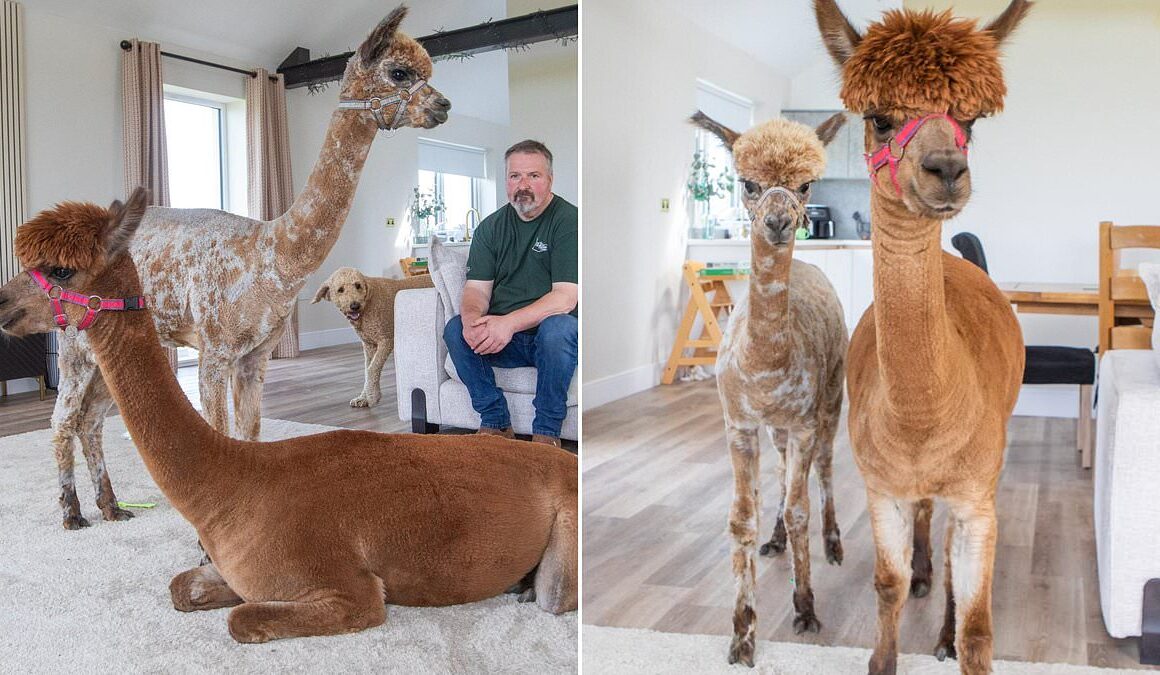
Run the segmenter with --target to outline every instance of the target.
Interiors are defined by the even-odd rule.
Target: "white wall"
[[[755,121],[775,116],[788,98],[789,79],[742,52],[700,31],[697,26],[670,11],[662,1],[585,0],[582,20],[583,50],[583,257],[584,263],[582,312],[584,405],[586,409],[655,385],[680,320],[681,270],[686,244],[685,179],[693,148],[693,128],[685,121],[695,108],[695,81],[699,77],[756,102]],[[671,201],[669,213],[661,213],[661,198]]]
[[[575,42],[565,47],[551,41],[532,46],[529,50],[510,55],[509,83],[511,116],[509,145],[531,137],[546,144],[553,154],[554,182],[553,191],[574,204],[579,204],[578,178],[579,174],[578,69],[578,50]],[[501,152],[493,163],[499,172],[503,172]]]

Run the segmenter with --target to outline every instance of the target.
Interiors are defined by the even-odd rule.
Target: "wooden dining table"
[[[1098,315],[1098,286],[1094,284],[1021,282],[1002,282],[997,285],[1019,313],[1037,314]]]

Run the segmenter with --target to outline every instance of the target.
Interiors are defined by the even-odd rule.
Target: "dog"
[[[430,275],[421,275],[402,279],[379,277],[368,277],[355,268],[343,267],[334,271],[316,292],[311,304],[324,300],[332,301],[349,321],[362,342],[365,358],[365,379],[362,393],[350,401],[351,407],[373,407],[381,399],[379,380],[384,363],[394,350],[394,297],[400,290],[434,287]]]

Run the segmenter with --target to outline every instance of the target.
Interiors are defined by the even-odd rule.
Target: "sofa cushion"
[[[528,394],[534,394],[536,390],[536,382],[537,372],[535,367],[521,367],[517,368],[493,368],[496,384],[504,392]],[[570,384],[567,397],[567,406],[577,405],[577,379],[574,375]],[[445,360],[445,370],[450,377],[462,383],[449,353]]]
[[[1149,298],[1154,312],[1160,315],[1160,279],[1160,264],[1154,263],[1139,263],[1138,271],[1146,286]],[[1160,364],[1160,331],[1154,328],[1152,332],[1152,343],[1153,355]]]
[[[451,247],[443,245],[437,237],[431,239],[430,262],[430,273],[443,305],[445,318],[448,320],[460,314],[460,304],[466,280],[466,269],[469,248],[465,247]]]

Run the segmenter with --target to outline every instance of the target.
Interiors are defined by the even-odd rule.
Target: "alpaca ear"
[[[845,112],[840,112],[835,114],[820,124],[815,130],[815,132],[823,145],[828,145],[837,135],[840,130],[847,122],[847,118]]]
[[[372,64],[390,46],[404,17],[405,17],[409,9],[404,5],[400,5],[384,18],[361,45],[358,51],[359,57],[364,64]]]
[[[123,205],[118,199],[109,206],[110,218],[109,223],[105,229],[105,247],[110,258],[126,249],[135,234],[145,212],[149,198],[149,191],[142,187],[137,187]]]
[[[320,286],[310,304],[315,304],[323,300],[330,301],[330,287],[328,282]]]
[[[1030,9],[1033,3],[1027,0],[1012,0],[1003,13],[988,24],[985,29],[993,34],[997,43],[1001,45],[1010,35],[1026,15]]]
[[[717,122],[698,110],[688,120],[695,125],[712,133],[720,139],[726,148],[731,152],[734,144],[741,134]]]
[[[854,53],[862,37],[851,24],[838,6],[835,0],[814,0],[814,8],[820,32],[827,50],[838,66],[842,66]]]

